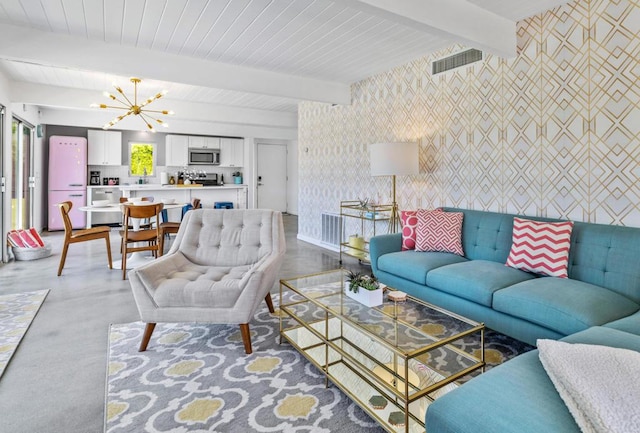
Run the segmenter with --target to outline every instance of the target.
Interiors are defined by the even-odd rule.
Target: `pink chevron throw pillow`
[[[568,278],[568,260],[573,222],[569,221],[563,222],[540,222],[514,217],[512,246],[505,265],[526,271],[563,278]]]
[[[446,252],[456,254],[462,256],[464,255],[461,239],[463,216],[462,212],[444,212],[440,210],[432,211],[420,209],[416,212],[418,220],[416,242],[416,251],[427,251]]]

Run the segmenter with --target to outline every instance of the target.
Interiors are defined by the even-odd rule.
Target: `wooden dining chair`
[[[120,232],[122,239],[121,247],[122,255],[122,272],[123,280],[126,279],[126,266],[127,254],[132,252],[152,251],[155,257],[160,256],[159,249],[160,241],[160,224],[159,217],[164,205],[161,202],[156,204],[123,204],[124,221],[123,228]],[[151,222],[152,226],[148,228],[143,228],[134,231],[132,218],[147,219]],[[155,217],[155,226],[152,222]]]
[[[165,221],[160,224],[161,237],[160,238],[160,255],[164,255],[164,241],[165,237],[178,232],[181,222],[175,222]],[[197,209],[201,207],[200,198],[193,198],[191,205],[187,205],[183,208],[182,217],[183,219],[186,212],[191,209]]]
[[[141,197],[141,201],[149,202],[153,202],[155,197],[151,196]],[[141,222],[140,227],[143,228],[151,228],[151,223],[148,221],[143,221],[145,222]],[[120,197],[119,201],[121,205],[122,204],[127,203],[129,199],[128,197]],[[122,223],[124,226],[124,213]],[[130,230],[133,227],[129,227]]]
[[[109,268],[112,269],[112,259],[110,245],[110,227],[106,226],[101,226],[73,231],[71,220],[69,216],[69,213],[72,207],[72,201],[67,201],[57,204],[61,213],[65,231],[64,245],[61,256],[57,275],[60,276],[64,267],[68,250],[70,244],[105,238],[107,251]]]

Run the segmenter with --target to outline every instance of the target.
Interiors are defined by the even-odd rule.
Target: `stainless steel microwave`
[[[188,165],[220,165],[220,149],[195,148],[188,148]]]

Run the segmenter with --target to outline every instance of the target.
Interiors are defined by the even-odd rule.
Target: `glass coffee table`
[[[459,386],[460,381],[484,369],[484,324],[475,322],[409,296],[402,302],[389,301],[387,294],[391,288],[387,287],[382,305],[370,308],[344,295],[346,271],[340,269],[317,274],[280,280],[280,343],[285,339],[326,375],[327,387],[330,381],[336,385],[389,432],[424,432],[424,418],[427,407],[434,399]]]

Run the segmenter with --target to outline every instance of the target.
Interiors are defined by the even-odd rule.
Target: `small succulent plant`
[[[347,276],[348,290],[357,293],[360,287],[366,290],[375,290],[379,287],[377,278],[373,274],[369,275],[364,274],[359,272],[348,271]]]

